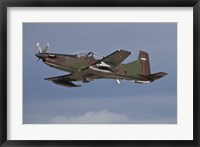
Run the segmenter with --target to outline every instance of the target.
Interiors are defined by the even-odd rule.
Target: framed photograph
[[[74,1],[62,0],[40,1],[8,0],[0,3],[1,15],[0,19],[1,25],[1,36],[0,40],[1,50],[1,108],[0,113],[1,119],[1,146],[39,146],[43,145],[52,146],[96,146],[120,145],[125,146],[199,146],[199,104],[198,97],[199,73],[198,69],[199,63],[199,13],[200,2],[187,0],[175,1],[148,1],[142,0],[122,1],[118,0],[98,1]]]

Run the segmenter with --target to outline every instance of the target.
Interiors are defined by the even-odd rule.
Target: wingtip
[[[121,51],[130,53],[131,54],[133,53],[131,52],[123,49],[119,49],[116,51]]]

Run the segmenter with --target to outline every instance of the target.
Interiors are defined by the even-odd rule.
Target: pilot
[[[86,55],[89,57],[93,57],[93,52],[90,52]]]

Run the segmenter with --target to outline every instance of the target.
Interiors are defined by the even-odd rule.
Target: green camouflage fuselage
[[[97,60],[92,57],[82,57],[78,58],[77,56],[73,55],[65,55],[50,53],[46,53],[45,56],[45,64],[49,65],[49,66],[57,69],[60,70],[68,72],[74,72],[79,71],[97,62],[99,60]],[[130,62],[126,64],[121,64],[114,69],[113,68],[112,73],[105,73],[97,72],[95,78],[99,78],[116,79],[135,80],[148,81],[148,79],[139,75],[140,72],[141,74],[141,66],[139,66],[137,59],[136,61]]]
[[[159,72],[151,74],[149,58],[149,54],[144,51],[139,51],[139,54],[137,60],[124,64],[120,64],[132,53],[125,50],[118,50],[100,59],[96,55],[94,52],[89,52],[85,53],[83,52],[72,55],[63,54],[47,53],[46,52],[49,46],[49,43],[47,43],[46,47],[42,50],[38,42],[36,45],[39,52],[36,56],[49,66],[63,71],[70,72],[70,74],[66,75],[47,78],[44,79],[54,82],[56,84],[68,87],[80,87],[80,85],[77,85],[71,82],[76,81],[81,81],[87,83],[95,79],[116,79],[117,82],[120,83],[119,80],[128,80],[143,84],[144,83],[150,83],[168,74],[164,72]]]

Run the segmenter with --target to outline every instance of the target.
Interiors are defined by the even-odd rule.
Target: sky
[[[177,122],[177,23],[23,23],[23,124],[176,124]],[[128,81],[121,81],[120,85],[114,80],[105,79],[95,80],[88,83],[79,83],[83,86],[76,88],[69,88],[60,86],[43,79],[45,78],[68,74],[67,72],[57,70],[46,65],[41,61],[37,62],[37,57],[34,55],[39,52],[36,47],[38,41],[43,49],[48,42],[50,45],[47,52],[66,54],[72,54],[78,51],[90,51],[97,52],[105,56],[110,54],[119,49],[130,51],[132,54],[122,63],[125,63],[136,60],[140,49],[149,53],[151,68],[152,73],[163,71],[171,74],[149,84],[139,84]]]

